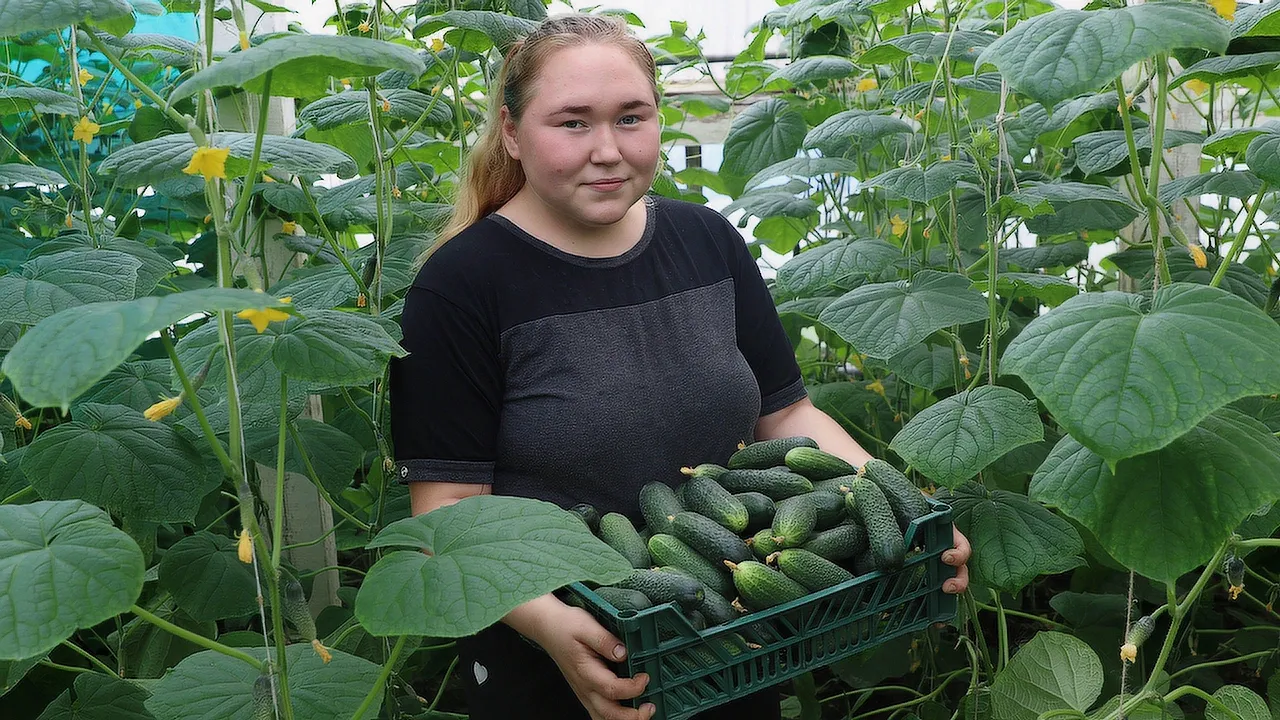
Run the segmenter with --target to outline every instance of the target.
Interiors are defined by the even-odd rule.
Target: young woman
[[[623,24],[605,16],[569,15],[550,18],[510,50],[498,77],[488,127],[472,152],[452,219],[408,292],[402,319],[406,356],[391,367],[392,430],[400,477],[409,484],[416,515],[482,492],[535,497],[569,507],[581,501],[640,520],[636,499],[641,485],[655,479],[677,484],[681,465],[725,461],[740,441],[798,435],[813,437],[822,448],[858,465],[871,456],[808,400],[792,350],[758,269],[738,231],[713,209],[648,195],[659,162],[660,126],[654,58]],[[623,658],[624,646],[586,613],[548,594],[519,606],[496,625],[457,644],[470,714],[474,720],[547,719],[645,720],[654,707],[626,708],[618,701],[639,696],[648,678],[618,678],[606,663]],[[780,717],[777,691],[770,689],[697,716],[741,720]],[[961,593],[967,584],[968,544],[960,537],[945,559],[961,569],[944,589]]]

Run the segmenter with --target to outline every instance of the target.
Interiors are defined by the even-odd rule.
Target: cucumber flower
[[[207,181],[217,178],[226,179],[225,164],[230,152],[229,148],[200,147],[195,150],[191,159],[188,164],[182,171],[186,174],[201,174]]]
[[[253,539],[247,528],[243,528],[238,537],[237,550],[238,558],[242,563],[251,564],[253,560]]]
[[[1187,244],[1187,249],[1196,267],[1202,269],[1207,268],[1207,257],[1204,248],[1193,242]]]
[[[73,139],[86,144],[92,142],[95,136],[101,129],[99,124],[91,120],[86,116],[82,116],[74,127],[73,132]]]
[[[1223,18],[1228,21],[1233,21],[1237,7],[1237,0],[1208,0],[1208,4]]]
[[[83,68],[80,68],[77,78],[80,85],[84,85],[88,83],[93,77],[91,73]]]
[[[163,398],[158,402],[152,405],[144,411],[144,417],[151,421],[158,421],[172,413],[183,401],[184,392],[175,397],[171,397]]]
[[[865,92],[879,88],[878,87],[878,81],[872,77],[867,77],[858,81],[855,88],[856,92]]]
[[[259,334],[264,332],[270,322],[283,322],[291,316],[284,311],[274,308],[258,309],[254,307],[237,312],[236,317],[248,320]],[[282,303],[290,303],[291,297],[279,298]]]

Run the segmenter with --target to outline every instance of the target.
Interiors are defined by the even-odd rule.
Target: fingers
[[[943,591],[952,594],[960,594],[967,590],[969,582],[969,571],[967,565],[961,565],[957,570],[957,574],[955,578],[947,579],[943,584]]]
[[[639,708],[631,708],[620,705],[619,701],[637,697],[644,691],[649,679],[648,674],[642,673],[633,678],[618,677],[597,658],[590,658],[578,667],[579,680],[583,688],[580,697],[591,712],[594,718],[601,720],[647,720],[652,717],[656,709],[652,703],[645,703]]]
[[[956,577],[946,580],[943,584],[943,592],[957,594],[965,592],[968,586],[969,574],[967,563],[971,556],[971,547],[969,541],[959,530],[953,526],[953,548],[944,552],[941,557],[943,563],[957,568]]]

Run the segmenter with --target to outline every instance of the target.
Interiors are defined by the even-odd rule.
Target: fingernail
[[[948,551],[943,553],[942,557],[942,561],[947,564],[953,564],[956,558],[956,553],[953,551]]]
[[[649,677],[647,673],[641,673],[635,677],[646,686],[649,680]]]
[[[652,704],[647,703],[642,705],[642,709],[646,712],[646,717],[652,718],[656,712],[656,706]]]
[[[626,651],[623,645],[620,644],[614,647],[613,654],[616,659],[621,660],[625,655]]]
[[[957,583],[953,580],[948,580],[944,582],[943,588],[944,592],[953,593],[956,591]]]

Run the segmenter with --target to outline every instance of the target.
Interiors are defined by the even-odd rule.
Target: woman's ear
[[[518,141],[516,135],[517,128],[515,121],[511,116],[507,106],[504,104],[499,111],[499,118],[501,137],[504,147],[509,155],[515,160],[520,160]]]

